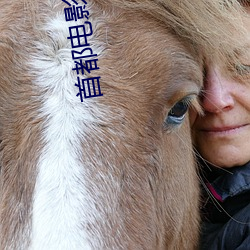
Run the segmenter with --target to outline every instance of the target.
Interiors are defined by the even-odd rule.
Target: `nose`
[[[213,67],[208,67],[207,72],[204,83],[204,89],[202,94],[201,103],[205,112],[214,113],[218,113],[227,111],[233,108],[234,106],[234,99],[232,94],[232,90],[230,82],[230,81],[231,80],[224,76],[223,72],[216,66],[211,66]]]

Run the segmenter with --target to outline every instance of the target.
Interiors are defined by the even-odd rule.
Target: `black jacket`
[[[243,166],[224,170],[208,167],[202,168],[207,170],[202,172],[205,188],[203,188],[203,192],[202,221],[203,219],[202,228],[200,249],[205,250],[250,250],[250,162]],[[211,197],[205,189],[209,189]]]

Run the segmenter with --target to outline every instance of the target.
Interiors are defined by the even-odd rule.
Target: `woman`
[[[201,244],[201,249],[209,250],[224,249],[231,250],[250,249],[250,7],[248,2],[246,7],[249,17],[244,17],[243,21],[245,27],[249,33],[249,38],[246,42],[246,53],[240,57],[243,66],[238,67],[239,71],[239,77],[229,77],[225,66],[210,63],[206,70],[206,79],[202,93],[201,102],[204,112],[204,116],[195,116],[191,114],[193,136],[195,148],[200,156],[201,174],[203,180],[204,192],[202,208],[203,223],[202,227]]]

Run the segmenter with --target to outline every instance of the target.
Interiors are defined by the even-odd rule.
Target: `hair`
[[[250,1],[248,0],[238,0],[241,5],[246,7],[250,5]]]
[[[138,11],[146,14],[158,20],[174,31],[182,39],[188,40],[195,47],[199,48],[204,55],[205,58],[220,61],[232,66],[238,63],[238,52],[244,50],[241,41],[238,37],[242,37],[243,38],[246,33],[242,25],[242,18],[245,14],[244,8],[241,6],[248,6],[250,2],[249,0],[214,0],[210,1],[202,0],[181,0],[177,1],[163,0],[97,0],[89,2],[99,5],[103,11],[107,11],[110,15],[114,9],[119,10],[123,10],[129,12]],[[24,0],[24,4],[31,14],[30,16],[34,18],[38,5],[38,1]],[[234,35],[238,31],[238,36]]]
[[[245,12],[241,5],[243,1],[245,4],[249,4],[249,0],[235,1],[237,0],[213,0],[209,1],[205,0],[181,0],[177,1],[159,0],[146,0],[142,1],[138,0],[97,0],[95,2],[101,5],[104,10],[109,8],[110,6],[127,11],[138,11],[143,12],[165,24],[169,28],[173,30],[180,38],[186,40],[195,47],[199,49],[208,60],[212,59],[216,61],[223,62],[234,67],[234,65],[238,63],[238,52],[244,50],[241,41],[244,39],[238,39],[238,37],[244,37],[245,31],[242,25],[242,18],[245,14]],[[234,34],[238,31],[238,36]]]

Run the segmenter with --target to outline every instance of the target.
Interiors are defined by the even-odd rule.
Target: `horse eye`
[[[175,104],[171,109],[169,112],[165,122],[168,124],[173,125],[178,125],[182,123],[188,110],[189,104],[189,98],[185,98]]]

